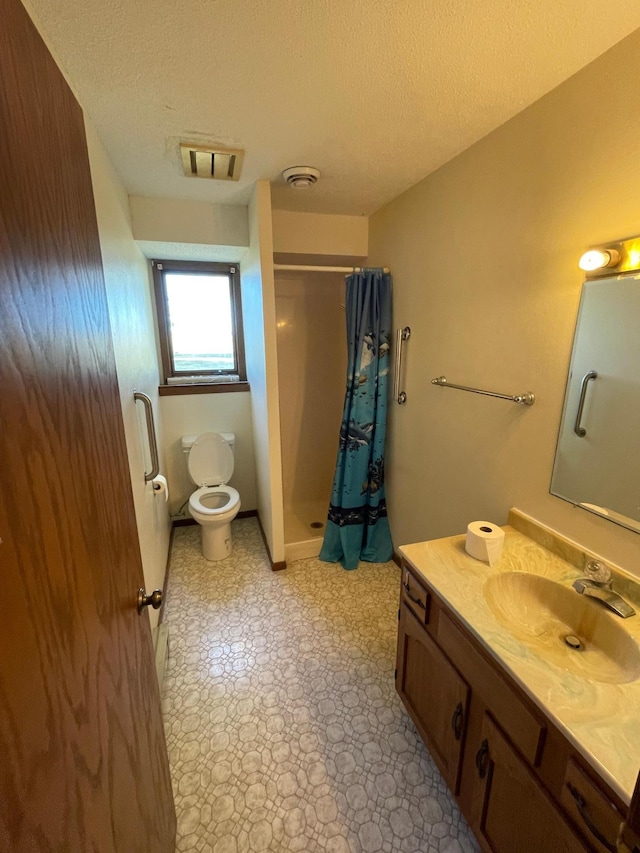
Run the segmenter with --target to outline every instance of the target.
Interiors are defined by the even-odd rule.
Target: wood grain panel
[[[173,851],[175,823],[148,619],[137,615],[134,602],[142,574],[112,349],[82,113],[22,6],[15,0],[3,0],[3,26],[0,31],[0,524],[3,616],[0,626],[0,849],[10,851]]]
[[[533,775],[506,739],[490,715],[486,715],[482,735],[488,745],[487,769],[482,778],[478,780],[478,805],[474,811],[480,815],[480,839],[484,849],[497,853],[544,853],[584,853],[588,849],[577,836]]]
[[[624,834],[624,838],[629,848],[635,851],[640,851],[640,775],[636,783],[630,807]]]
[[[597,853],[607,853],[615,845],[619,830],[625,817],[603,790],[584,770],[574,758],[567,763],[565,779],[561,794],[560,801],[566,811]],[[606,844],[601,843],[603,839]]]
[[[438,642],[443,650],[460,671],[466,674],[475,693],[482,698],[500,721],[506,732],[533,766],[537,766],[541,758],[546,732],[546,727],[539,715],[516,692],[514,688],[494,662],[487,659],[469,640],[463,631],[446,613],[441,611],[438,626]]]
[[[178,384],[166,385],[160,385],[158,388],[159,396],[173,396],[218,393],[231,393],[238,392],[245,393],[250,391],[250,386],[248,382],[223,382],[218,384],[212,383],[190,384],[176,385]]]
[[[430,608],[430,595],[405,566],[402,571],[401,594],[401,599],[421,623],[425,624],[429,624]]]
[[[400,611],[399,644],[401,648],[396,686],[402,700],[431,754],[453,792],[457,793],[470,692],[466,683],[429,636],[425,628],[402,601]],[[459,732],[455,732],[454,719],[459,714]]]

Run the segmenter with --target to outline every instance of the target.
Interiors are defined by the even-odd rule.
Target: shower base
[[[284,506],[285,560],[290,561],[317,556],[320,551],[325,530],[328,506],[328,501],[308,501],[299,503],[294,506]]]

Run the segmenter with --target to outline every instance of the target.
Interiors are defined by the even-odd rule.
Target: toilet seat
[[[206,485],[193,492],[189,499],[189,507],[191,512],[195,512],[204,517],[211,520],[218,519],[226,514],[235,514],[239,510],[240,496],[238,492],[235,488],[224,485]],[[224,501],[221,506],[215,507],[208,506],[203,502],[208,498],[213,498],[219,495]]]
[[[193,482],[201,487],[212,486],[225,486],[232,476],[234,468],[234,460],[233,453],[227,442],[220,434],[210,432],[199,435],[193,443],[187,461],[189,474]]]

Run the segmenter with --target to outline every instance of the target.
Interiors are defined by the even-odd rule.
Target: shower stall
[[[347,359],[344,272],[279,269],[275,268],[275,285],[278,367],[281,430],[285,549],[286,559],[291,560],[318,555],[325,527],[337,454],[345,390]]]

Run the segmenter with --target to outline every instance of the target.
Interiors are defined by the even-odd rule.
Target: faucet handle
[[[594,560],[589,560],[585,566],[585,575],[595,583],[604,584],[611,582],[611,570],[607,565],[600,561]]]

